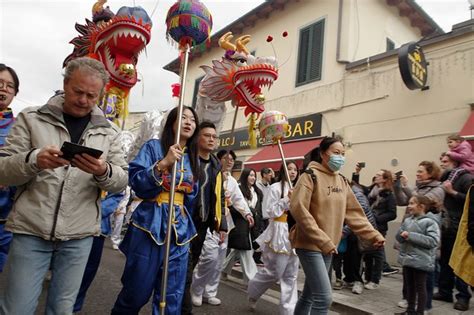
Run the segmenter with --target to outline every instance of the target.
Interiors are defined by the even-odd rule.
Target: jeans
[[[104,244],[105,240],[105,236],[100,235],[93,238],[92,248],[91,249],[85,269],[81,284],[80,289],[75,302],[73,310],[74,313],[78,312],[82,309],[87,292],[95,277],[99,267],[103,251]]]
[[[296,305],[294,315],[320,314],[323,315],[328,314],[328,310],[332,302],[332,289],[328,273],[331,263],[331,256],[327,255],[324,255],[320,252],[302,249],[295,249],[305,274],[305,281],[303,291]]]
[[[384,258],[384,252],[381,250],[376,250],[365,253],[364,257],[365,267],[366,267],[365,274],[365,280],[378,284],[379,284],[382,274]]]
[[[0,314],[16,315],[29,314],[34,314],[43,285],[44,278],[48,270],[51,269],[52,275],[47,300],[45,314],[71,314],[80,286],[92,244],[92,236],[77,240],[61,241],[48,241],[35,236],[19,234],[14,234],[7,263],[7,284],[4,294],[3,303],[0,307]]]

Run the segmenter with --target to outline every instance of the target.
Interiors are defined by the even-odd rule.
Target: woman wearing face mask
[[[332,254],[337,253],[337,247],[342,235],[342,229],[344,222],[350,227],[352,231],[362,239],[373,242],[373,246],[377,248],[383,246],[385,241],[383,237],[369,222],[352,191],[348,182],[339,172],[345,161],[344,157],[345,149],[339,138],[325,137],[318,148],[311,153],[311,160],[306,171],[301,176],[292,193],[290,204],[290,211],[296,223],[292,228],[290,234],[291,245],[295,248],[305,274],[305,282],[303,291],[296,305],[294,314],[327,314],[332,301],[331,285],[328,273]]]
[[[270,194],[267,205],[267,211],[270,221],[268,226],[256,241],[262,250],[262,257],[264,264],[264,268],[259,269],[254,278],[249,281],[248,289],[249,305],[251,310],[255,309],[257,301],[273,284],[280,282],[280,314],[287,315],[293,314],[297,299],[297,289],[298,259],[291,245],[289,240],[287,218],[291,193],[290,186],[287,179],[282,165],[280,169],[280,181],[271,185]],[[293,186],[296,184],[298,177],[298,168],[295,162],[287,162],[288,174]]]

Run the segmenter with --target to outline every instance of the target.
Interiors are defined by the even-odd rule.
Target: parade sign
[[[322,114],[318,113],[301,117],[291,118],[289,120],[289,127],[285,136],[285,142],[319,137],[321,134],[321,128]],[[221,133],[219,137],[219,149],[236,150],[249,149],[250,147],[248,140],[248,130],[246,128],[235,130],[233,134],[230,131]],[[257,147],[261,147],[272,142],[267,142],[264,138],[260,137],[257,140]]]
[[[422,48],[417,44],[413,42],[410,42],[400,47],[398,55],[399,67],[402,78],[405,84],[408,88],[412,90],[417,89],[422,89],[426,86],[427,78],[427,68],[428,64],[426,61]]]

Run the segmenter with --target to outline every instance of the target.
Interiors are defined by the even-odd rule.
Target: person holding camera
[[[46,305],[46,314],[71,314],[91,248],[93,236],[100,236],[100,191],[119,192],[126,188],[128,177],[128,167],[121,147],[118,128],[107,121],[97,104],[108,81],[108,74],[101,62],[88,58],[79,58],[68,62],[64,76],[64,92],[54,96],[44,106],[26,108],[20,113],[7,138],[5,146],[0,149],[0,185],[17,186],[16,198],[5,228],[14,234],[7,263],[7,283],[0,308],[0,314],[34,314],[42,288],[42,283],[47,272],[50,268],[52,273]],[[100,149],[104,154],[98,158],[85,154],[76,154],[70,162],[62,157],[64,153],[59,148],[65,140]]]

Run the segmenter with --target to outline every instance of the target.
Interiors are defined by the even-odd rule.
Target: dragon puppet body
[[[150,18],[144,9],[140,7],[121,7],[115,15],[108,7],[103,8],[104,0],[99,0],[93,7],[93,21],[86,19],[86,25],[76,24],[75,28],[81,34],[70,42],[74,47],[73,52],[64,60],[63,67],[72,59],[87,56],[101,61],[104,65],[110,76],[109,82],[105,89],[105,93],[100,105],[107,118],[120,125],[123,123],[128,113],[128,99],[129,91],[138,81],[136,68],[139,55],[150,41],[152,23]]]
[[[258,115],[264,111],[264,107],[265,97],[262,92],[262,87],[266,87],[270,88],[273,83],[278,77],[277,60],[273,57],[256,57],[250,54],[246,46],[250,41],[250,35],[245,35],[237,38],[234,45],[231,41],[232,37],[232,33],[228,32],[219,39],[219,46],[227,51],[221,60],[212,60],[212,67],[205,65],[201,67],[206,73],[199,86],[196,110],[201,120],[207,120],[216,124],[217,130],[220,131],[226,110],[225,105],[225,101],[231,100],[233,106],[245,108],[244,112],[245,116],[250,116],[249,132],[251,140],[253,138],[252,133],[255,127]]]

